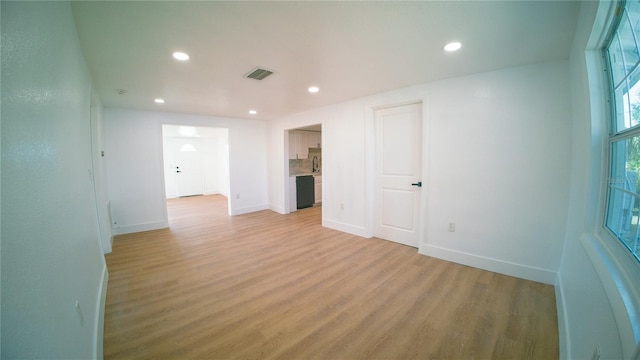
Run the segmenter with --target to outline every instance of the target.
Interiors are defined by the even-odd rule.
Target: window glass
[[[609,53],[610,66],[612,75],[612,79],[614,86],[618,86],[623,81],[626,74],[625,70],[623,52],[621,48],[619,38],[616,33],[608,49]]]
[[[626,75],[632,71],[639,59],[635,38],[635,35],[631,27],[630,21],[627,12],[625,11],[622,16],[618,30],[618,36],[623,54],[624,66],[624,71]]]
[[[640,228],[638,225],[638,209],[640,205],[640,198],[615,189],[609,192],[609,201],[611,208],[607,217],[607,226],[623,243],[632,253],[637,258],[639,254],[640,246]]]
[[[629,22],[634,33],[636,39],[636,43],[640,41],[640,2],[636,1],[632,1],[627,3],[625,11]]]
[[[631,121],[629,107],[629,100],[627,86],[625,80],[622,85],[615,91],[613,96],[615,112],[615,127],[612,131],[612,133],[616,133],[622,130],[627,129],[631,127]]]
[[[640,135],[611,143],[611,167],[610,171],[608,209],[606,224],[607,228],[612,231],[637,258],[640,250],[640,228],[639,224],[640,208],[640,190],[639,186],[640,160]]]
[[[640,122],[640,82],[637,76],[640,75],[640,66],[634,70],[634,74],[629,78],[631,84],[631,88],[628,93],[628,104],[625,109],[629,111],[629,115],[625,114],[625,118],[629,119],[629,123],[627,127],[632,127],[637,126]]]
[[[638,187],[638,174],[640,171],[640,135],[614,142],[611,147],[610,186],[628,192],[640,195]]]
[[[629,2],[620,16],[618,25],[605,49],[605,53],[608,58],[611,89],[611,113],[612,117],[609,141],[610,147],[607,213],[605,219],[605,225],[630,251],[638,260],[640,252],[640,190],[639,186],[640,170],[640,55],[638,48],[638,39],[640,39],[640,2]]]
[[[628,76],[616,87],[613,98],[615,113],[615,128],[611,130],[615,133],[631,128],[640,124],[640,66],[635,66]]]

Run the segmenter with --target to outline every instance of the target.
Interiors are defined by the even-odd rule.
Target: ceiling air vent
[[[273,71],[268,70],[260,68],[256,68],[244,76],[247,78],[255,79],[258,80],[262,80],[267,77],[273,74]]]

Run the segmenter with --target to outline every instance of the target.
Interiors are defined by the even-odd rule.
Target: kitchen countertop
[[[310,176],[308,175],[317,176],[322,176],[322,173],[320,172],[317,172],[313,173],[306,173],[294,174],[290,174],[290,177],[299,176]]]

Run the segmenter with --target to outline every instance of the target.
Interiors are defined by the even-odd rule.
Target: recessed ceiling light
[[[257,111],[255,110],[249,110],[249,114],[253,115],[257,114]]]
[[[165,100],[160,98],[156,98],[155,100],[154,98],[154,102],[160,104],[166,103],[165,102]]]
[[[315,86],[311,86],[313,87],[309,87],[308,90],[311,93],[317,93],[319,92],[319,88]]]
[[[444,47],[444,50],[448,52],[456,51],[460,49],[462,45],[461,44],[460,42],[449,42],[451,43],[447,43]]]
[[[189,55],[183,52],[174,52],[173,55],[174,58],[178,60],[183,61],[189,60]]]

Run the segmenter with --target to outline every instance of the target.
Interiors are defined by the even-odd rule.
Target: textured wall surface
[[[101,288],[105,265],[100,246],[91,168],[90,111],[91,83],[78,41],[70,5],[66,2],[2,2],[2,173],[2,353],[2,358],[93,358],[97,356],[95,344]]]

